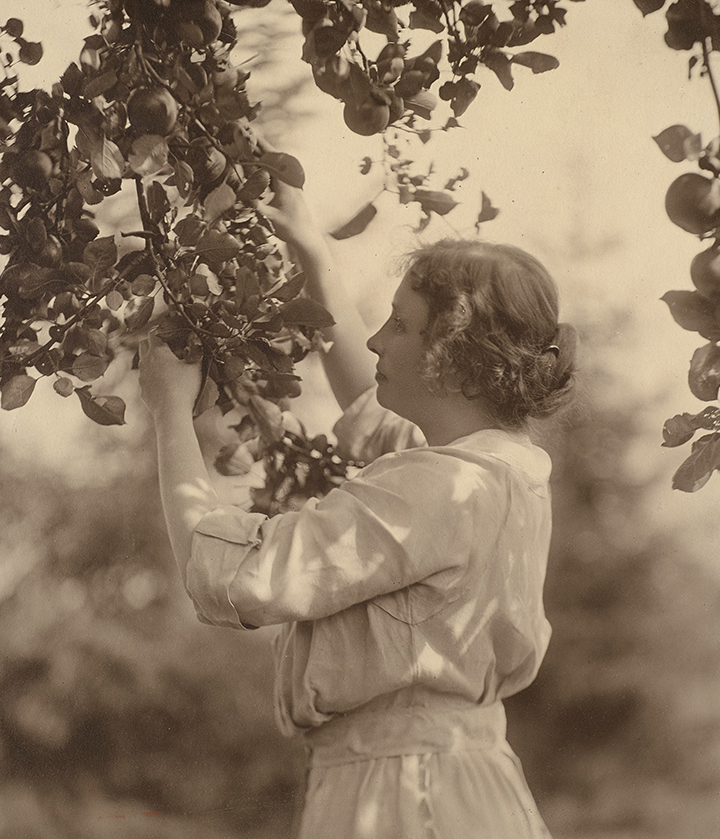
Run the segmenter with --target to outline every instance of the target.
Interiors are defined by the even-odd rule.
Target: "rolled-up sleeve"
[[[242,629],[252,629],[257,627],[242,622],[229,596],[229,587],[246,555],[260,545],[260,528],[268,518],[261,514],[248,513],[236,506],[224,506],[207,513],[197,527],[193,536],[191,560],[186,569],[186,588],[195,606],[199,619],[205,623]],[[234,550],[227,550],[232,545]]]
[[[361,602],[392,592],[439,574],[452,575],[468,552],[459,549],[459,539],[467,544],[474,515],[468,515],[467,504],[477,504],[478,483],[476,474],[458,478],[462,465],[454,458],[439,458],[426,449],[383,458],[321,500],[313,499],[299,512],[290,512],[270,519],[232,507],[221,507],[204,516],[194,533],[192,556],[187,570],[186,587],[197,608],[200,619],[218,625],[241,627],[269,625],[302,620],[317,620]],[[497,529],[491,503],[484,517],[489,530]],[[493,542],[492,534],[487,532],[488,544]]]

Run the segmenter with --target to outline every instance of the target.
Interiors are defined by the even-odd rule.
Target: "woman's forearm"
[[[186,411],[168,411],[155,421],[158,456],[160,491],[168,532],[183,583],[186,581],[186,568],[190,558],[193,534],[196,526],[205,514],[219,505],[219,499],[210,481],[195,432],[191,414]]]
[[[332,342],[332,347],[324,356],[324,365],[329,382],[336,399],[343,410],[374,383],[374,362],[366,346],[368,330],[355,305],[347,293],[334,263],[327,244],[321,234],[314,234],[293,245],[305,275],[307,293],[327,308],[335,319],[337,325],[324,331],[326,339]]]

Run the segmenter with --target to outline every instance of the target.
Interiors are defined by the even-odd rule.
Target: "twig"
[[[710,57],[707,45],[707,39],[703,39],[702,45],[703,59],[703,63],[711,86],[719,120],[720,122],[720,96],[710,63]]]

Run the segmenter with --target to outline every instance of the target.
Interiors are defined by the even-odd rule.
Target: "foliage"
[[[675,124],[653,138],[666,157],[675,163],[694,162],[700,171],[685,172],[673,181],[667,191],[665,205],[669,218],[685,231],[711,244],[691,261],[690,275],[695,290],[670,290],[663,297],[675,322],[684,329],[697,333],[708,342],[697,349],[692,357],[688,375],[689,389],[696,398],[708,402],[717,402],[720,385],[720,136],[705,144],[700,134],[681,124]],[[706,0],[675,0],[666,8],[667,30],[664,40],[670,49],[690,52],[688,66],[689,74],[705,78],[711,87],[720,118],[720,101],[712,64],[712,55],[720,50],[720,16],[716,5]],[[669,447],[681,446],[691,441],[691,452],[675,473],[672,487],[687,492],[695,492],[706,484],[714,471],[720,470],[720,407],[708,407],[695,414],[685,412],[668,419],[663,428],[663,445]],[[636,6],[646,15],[662,10],[666,5],[665,0],[634,0]],[[696,433],[708,432],[694,439]]]
[[[256,443],[251,457],[297,464],[296,482],[305,479],[296,457],[298,444],[318,458],[312,440],[288,437],[279,404],[301,392],[294,364],[323,344],[320,331],[334,321],[322,307],[302,296],[303,281],[261,210],[277,179],[301,188],[305,176],[297,159],[265,148],[251,126],[259,107],[250,101],[246,86],[249,74],[230,60],[238,36],[233,13],[265,3],[209,0],[94,0],[93,33],[51,91],[22,91],[16,65],[38,63],[43,47],[24,38],[24,22],[12,17],[0,29],[4,77],[0,82],[0,251],[8,258],[0,277],[0,408],[19,409],[32,397],[38,377],[49,376],[60,398],[77,397],[83,413],[100,425],[123,425],[126,406],[120,397],[95,391],[115,357],[152,325],[180,359],[203,364],[203,388],[195,407],[196,415],[217,403],[224,412],[239,405],[248,413]],[[437,189],[431,172],[417,173],[402,135],[427,143],[434,128],[418,126],[430,119],[439,98],[447,101],[453,114],[440,129],[453,128],[477,94],[480,70],[491,71],[510,90],[514,65],[542,73],[558,65],[553,57],[521,48],[564,25],[566,12],[556,0],[519,0],[513,4],[419,0],[404,4],[386,4],[373,0],[300,0],[292,5],[301,18],[305,42],[303,55],[319,88],[343,102],[349,128],[364,135],[392,130],[384,139],[385,190],[396,192],[402,203],[416,202],[422,213],[421,228],[456,207],[453,190],[468,174],[466,168]],[[99,234],[104,202],[134,189],[137,227],[119,236]],[[333,235],[341,239],[361,233],[377,212],[371,201]],[[478,226],[498,213],[484,193]],[[248,456],[246,433],[244,428],[235,448],[239,456]],[[430,45],[414,51],[413,38],[437,35]],[[376,37],[385,42],[372,60],[369,52]],[[328,491],[333,480],[313,483],[316,492]],[[366,157],[361,171],[369,172],[374,162]]]
[[[299,163],[288,155],[262,150],[249,127],[255,111],[245,92],[246,75],[227,61],[237,36],[227,8],[210,3],[167,5],[105,2],[97,33],[86,39],[78,64],[72,63],[49,94],[39,90],[22,93],[9,61],[0,96],[5,144],[0,173],[5,185],[0,194],[0,223],[7,232],[1,243],[9,258],[1,278],[4,309],[0,348],[2,407],[11,411],[29,401],[36,383],[32,373],[55,377],[54,388],[64,398],[76,393],[84,413],[100,424],[123,424],[125,405],[117,396],[95,396],[91,385],[103,375],[125,339],[154,320],[159,335],[187,362],[203,361],[204,385],[195,412],[214,405],[245,404],[269,441],[282,437],[274,405],[264,397],[269,388],[277,399],[297,388],[292,365],[310,350],[318,329],[332,323],[330,315],[315,302],[299,299],[303,277],[292,273],[269,223],[254,203],[266,193],[272,177],[300,187],[304,177]],[[145,241],[141,249],[119,247],[114,236],[98,236],[94,208],[131,181],[135,186],[140,228],[121,236]],[[23,24],[12,18],[3,29],[17,39]],[[17,61],[27,61],[21,43]]]
[[[410,170],[412,162],[402,141],[410,135],[426,144],[434,131],[454,129],[479,92],[483,73],[493,73],[507,91],[514,87],[513,68],[528,67],[535,75],[558,67],[555,56],[523,48],[565,24],[566,11],[557,0],[518,0],[513,3],[445,0],[289,0],[303,21],[303,59],[312,65],[313,78],[320,89],[342,102],[344,120],[350,129],[362,135],[383,133],[387,191],[397,192],[401,203],[418,202],[424,215],[419,229],[428,225],[432,213],[445,216],[457,203],[452,193],[456,182],[468,176],[466,169],[440,189],[430,183],[432,171],[424,174]],[[362,232],[375,216],[373,201],[364,206],[336,235],[339,239]],[[495,218],[497,211],[483,193],[483,204],[476,224]],[[441,99],[451,110],[436,126],[431,120]],[[371,170],[372,160],[366,157],[362,165],[363,174]],[[436,37],[428,46],[428,32]],[[373,44],[386,40],[379,49]]]

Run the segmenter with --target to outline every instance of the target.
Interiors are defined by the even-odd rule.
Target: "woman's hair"
[[[521,427],[529,417],[546,417],[570,401],[574,382],[576,332],[572,326],[558,323],[558,294],[555,282],[540,262],[519,248],[479,241],[446,239],[421,247],[408,255],[407,272],[413,287],[430,304],[424,376],[432,390],[443,392],[450,385],[459,386],[465,398],[481,398],[496,420],[507,427]]]

